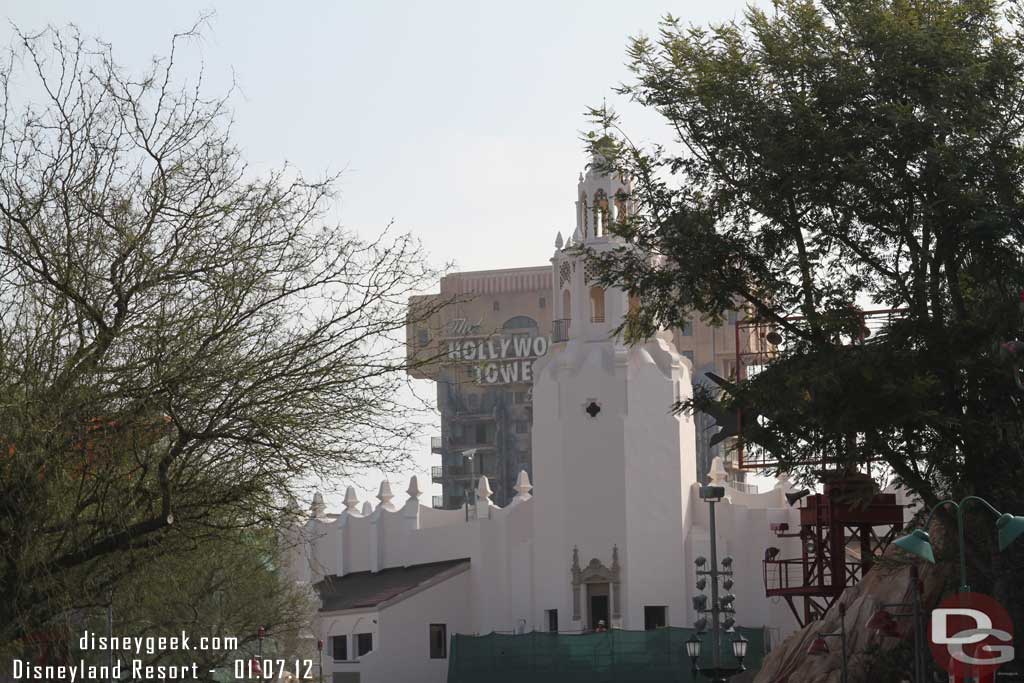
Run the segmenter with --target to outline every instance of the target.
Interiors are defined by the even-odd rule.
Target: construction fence
[[[510,635],[493,633],[482,636],[454,635],[451,640],[447,683],[541,683],[695,683],[690,660],[687,656],[685,642],[695,633],[693,629],[668,627],[644,631],[613,630],[578,635],[543,632]],[[749,642],[744,665],[751,672],[758,670],[769,646],[766,628],[737,628]],[[731,645],[733,634],[725,634],[721,647],[721,666],[732,666],[736,664]],[[700,667],[711,667],[713,658],[710,634],[703,634]]]

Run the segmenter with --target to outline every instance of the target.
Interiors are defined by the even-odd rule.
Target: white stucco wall
[[[331,636],[369,632],[374,634],[374,651],[360,657],[355,657],[355,639],[350,637],[348,649],[353,661],[335,662],[328,652],[329,646],[325,647],[324,658],[325,679],[329,682],[333,672],[356,671],[360,672],[360,683],[395,683],[402,682],[445,683],[449,659],[430,659],[429,624],[446,624],[448,634],[472,632],[469,571],[465,571],[379,610],[320,613],[319,620],[321,638],[329,644]]]

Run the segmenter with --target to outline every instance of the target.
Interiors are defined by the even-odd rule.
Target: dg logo
[[[979,683],[992,683],[1000,666],[1013,660],[1014,656],[1012,619],[1004,607],[990,596],[965,591],[948,597],[931,613],[929,632],[929,642],[934,659],[941,668],[950,673],[955,681],[975,680]]]

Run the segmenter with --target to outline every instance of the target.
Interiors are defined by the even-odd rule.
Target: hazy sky
[[[620,111],[634,139],[669,140],[656,115],[625,105],[610,89],[630,77],[625,66],[627,37],[641,33],[656,34],[658,19],[667,12],[699,25],[741,17],[746,0],[684,0],[464,2],[437,0],[430,2],[191,2],[1,0],[5,18],[25,31],[69,23],[112,44],[118,61],[129,68],[143,68],[153,54],[166,54],[172,34],[190,27],[202,14],[212,12],[201,43],[189,50],[182,75],[204,62],[208,94],[222,94],[236,81],[234,139],[257,169],[289,162],[310,176],[343,170],[338,216],[347,226],[369,236],[389,223],[420,236],[432,261],[466,270],[540,265],[550,258],[557,230],[572,232],[576,180],[586,161],[578,135],[586,128],[584,108],[606,99]],[[421,482],[429,482],[429,465],[436,464],[425,439],[416,462]],[[408,473],[394,480],[401,501]],[[4,45],[11,40],[11,28],[0,26]]]

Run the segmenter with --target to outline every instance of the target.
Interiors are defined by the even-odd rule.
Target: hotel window
[[[370,652],[373,648],[373,633],[361,633],[356,635],[357,647],[357,656],[361,656]]]
[[[516,421],[514,424],[515,433],[520,434],[524,434],[529,432],[529,426],[528,422],[524,421]]]
[[[417,342],[419,346],[426,346],[429,342],[429,332],[426,328],[421,328],[417,330]]]
[[[488,442],[489,431],[487,424],[482,422],[475,425],[475,444],[484,444]]]
[[[344,661],[348,660],[347,640],[347,636],[343,635],[338,636],[333,636],[331,639],[332,654],[334,661]]]
[[[550,610],[546,610],[546,614],[548,627],[548,632],[557,633],[559,628],[558,617],[558,609],[552,609]]]
[[[735,360],[722,360],[722,368],[724,377],[733,381],[737,380],[737,368]]]
[[[529,403],[529,397],[528,392],[524,391],[516,391],[513,395],[513,402],[516,404],[524,404]]]
[[[546,306],[546,298],[544,297],[540,297],[539,300],[539,308],[543,310]]]
[[[644,606],[645,630],[652,630],[667,626],[666,613],[668,609],[664,606]]]
[[[447,659],[447,641],[446,624],[429,624],[429,631],[430,653],[430,659]]]

